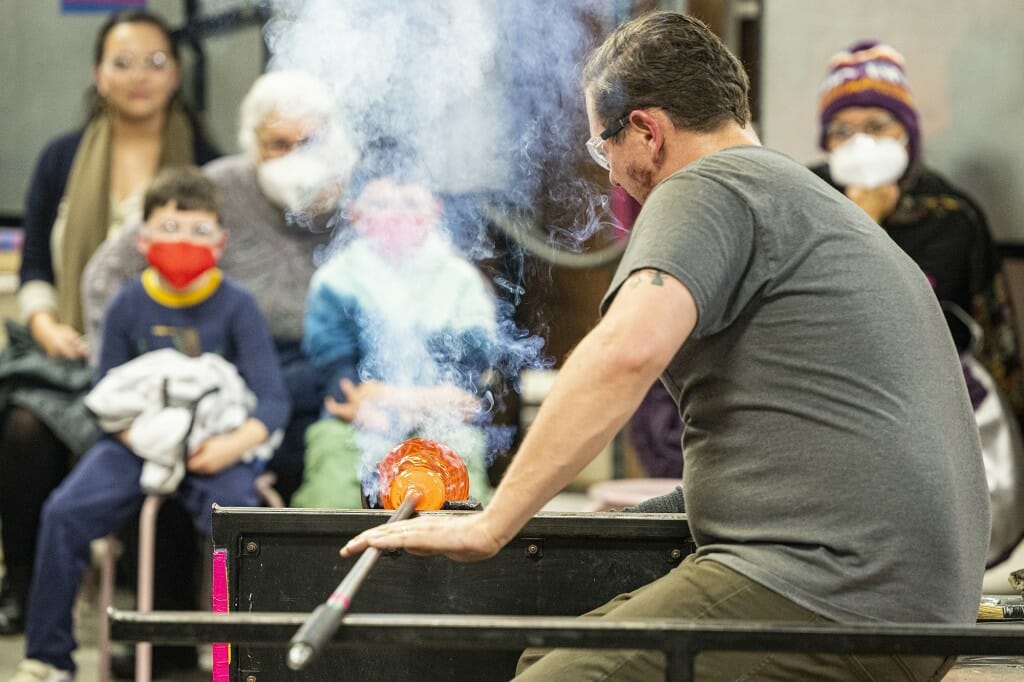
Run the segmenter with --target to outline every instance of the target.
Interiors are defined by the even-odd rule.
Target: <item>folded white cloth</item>
[[[86,405],[96,416],[102,429],[111,434],[129,429],[128,444],[135,453],[145,460],[140,482],[146,492],[166,494],[174,491],[184,476],[186,457],[210,437],[232,431],[246,420],[256,404],[256,399],[232,364],[210,352],[195,358],[189,357],[173,349],[163,349],[144,354],[108,372],[86,397]],[[279,428],[267,440],[244,453],[244,461],[269,460],[284,435]]]
[[[140,478],[141,487],[148,493],[168,494],[177,489],[185,474],[185,443],[193,418],[191,410],[183,407],[166,407],[149,410],[138,416],[128,430],[127,439],[130,449],[145,460]]]

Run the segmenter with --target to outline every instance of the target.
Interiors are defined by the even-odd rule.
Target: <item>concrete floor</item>
[[[77,679],[81,682],[94,682],[100,679],[99,670],[99,650],[97,650],[99,614],[97,607],[98,589],[94,571],[89,573],[83,586],[76,608],[77,636],[79,647],[74,656],[78,669]],[[24,657],[24,638],[20,636],[0,637],[0,682],[6,681],[13,675],[18,664]],[[197,682],[210,680],[209,671],[197,670],[160,679],[170,682]],[[114,605],[119,608],[131,608],[135,601],[130,590],[118,589],[115,594]]]

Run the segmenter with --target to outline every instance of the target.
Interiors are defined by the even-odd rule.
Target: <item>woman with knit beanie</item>
[[[981,432],[992,499],[993,523],[988,565],[1002,561],[1018,543],[1024,530],[1024,501],[1020,471],[1024,463],[1018,428],[1024,416],[1024,387],[1012,309],[985,217],[975,200],[923,163],[919,119],[905,73],[904,57],[891,46],[875,41],[860,41],[833,56],[820,89],[820,146],[827,154],[827,163],[811,169],[858,204],[924,271],[946,313],[951,333],[963,360],[965,375]]]

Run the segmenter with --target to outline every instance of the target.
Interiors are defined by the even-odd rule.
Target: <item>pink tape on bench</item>
[[[212,612],[217,613],[227,613],[229,609],[227,579],[227,549],[215,549],[212,555]],[[213,661],[212,682],[230,682],[230,643],[213,643],[212,648],[212,657]]]

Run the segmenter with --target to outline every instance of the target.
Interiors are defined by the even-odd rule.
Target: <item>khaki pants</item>
[[[691,556],[665,576],[631,593],[621,595],[584,616],[623,619],[669,618],[759,621],[791,621],[795,623],[828,623],[827,619],[805,609],[717,562],[707,560],[697,563]],[[956,657],[819,655],[767,652],[709,651],[698,655],[695,662],[695,678],[697,682],[716,680],[849,680],[880,682],[939,680],[953,664]],[[662,652],[645,650],[528,649],[521,655],[516,680],[554,680],[560,682],[591,680],[633,680],[646,682],[665,679],[665,661]]]

